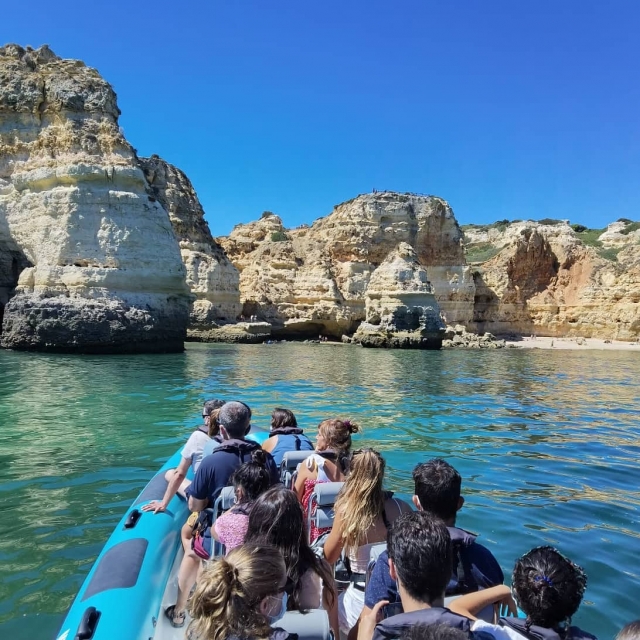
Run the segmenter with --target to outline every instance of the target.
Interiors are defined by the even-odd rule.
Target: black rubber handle
[[[131,511],[125,522],[124,527],[126,529],[131,529],[135,527],[142,514],[138,509],[133,509],[135,510]]]
[[[93,636],[97,627],[101,614],[95,607],[88,607],[84,613],[76,634],[74,640],[90,640]]]

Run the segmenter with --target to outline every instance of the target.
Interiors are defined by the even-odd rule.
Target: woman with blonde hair
[[[315,453],[311,454],[299,467],[294,489],[303,506],[305,517],[307,517],[308,501],[317,483],[339,481],[344,481],[348,469],[349,457],[352,441],[351,435],[359,432],[360,428],[356,423],[349,420],[335,419],[329,419],[319,423],[316,441]],[[329,528],[318,529],[312,522],[310,534],[310,539],[312,543]]]
[[[287,578],[284,559],[277,548],[267,545],[245,545],[234,548],[226,557],[218,558],[209,564],[202,572],[188,606],[192,620],[185,636],[202,640],[286,640],[291,637],[284,629],[271,627],[286,612],[287,596],[286,590]]]
[[[332,563],[337,560],[344,549],[352,572],[351,581],[348,588],[339,596],[339,619],[340,629],[347,634],[356,624],[364,606],[365,575],[370,559],[370,551],[373,546],[386,542],[388,529],[393,521],[403,513],[412,511],[410,505],[403,501],[392,497],[392,493],[383,489],[385,462],[379,452],[369,448],[353,451],[350,463],[350,472],[336,501],[334,525],[324,545],[324,554],[327,561]]]

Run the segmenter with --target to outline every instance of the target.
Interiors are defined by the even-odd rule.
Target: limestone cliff
[[[436,299],[448,319],[453,322],[463,321],[473,314],[474,287],[471,270],[465,265],[461,231],[448,204],[438,197],[384,192],[363,195],[337,206],[330,215],[316,221],[309,227],[286,230],[277,216],[266,212],[260,220],[246,225],[238,225],[227,238],[218,239],[240,272],[240,294],[246,316],[255,315],[274,324],[274,335],[313,335],[321,332],[336,336],[353,332],[366,317],[366,292],[373,273],[403,241],[412,247],[420,264],[427,268]]]
[[[195,298],[191,308],[189,329],[196,330],[213,326],[218,322],[235,322],[241,311],[239,288],[239,272],[229,260],[220,245],[213,240],[200,203],[191,182],[182,171],[155,155],[149,158],[138,158],[149,185],[151,195],[168,211],[170,220],[179,243],[182,260],[186,268],[186,281]]]
[[[574,230],[567,222],[550,220],[545,223],[527,222],[501,223],[487,227],[465,227],[467,255],[475,260],[474,277],[476,292],[473,320],[467,325],[477,330],[500,334],[507,333],[594,337],[625,340],[636,339],[640,333],[640,232],[630,223],[613,223],[606,231]]]
[[[0,48],[0,303],[5,304],[1,338],[3,347],[26,349],[55,349],[71,351],[167,351],[183,349],[190,299],[179,249],[166,211],[147,194],[147,184],[134,152],[118,126],[119,111],[114,91],[100,75],[80,61],[59,59],[46,45],[36,50],[10,45]]]
[[[354,341],[366,346],[397,347],[440,348],[445,330],[439,306],[436,300],[425,269],[418,261],[417,254],[409,244],[402,242],[386,257],[382,263],[371,275],[365,295],[366,319],[359,326],[354,336]]]

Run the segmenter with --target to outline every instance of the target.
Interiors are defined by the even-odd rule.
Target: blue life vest
[[[286,427],[284,428],[276,429],[270,432],[270,437],[277,436],[277,442],[271,454],[279,467],[285,453],[289,451],[313,451],[314,447],[309,438],[304,434],[302,428]]]

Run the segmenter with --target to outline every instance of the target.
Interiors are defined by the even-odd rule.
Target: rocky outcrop
[[[273,324],[274,336],[314,336],[321,333],[338,337],[355,331],[366,318],[366,293],[373,273],[403,241],[412,247],[420,264],[427,268],[436,300],[447,317],[455,320],[470,317],[473,312],[474,287],[470,269],[465,265],[461,232],[447,203],[438,197],[384,192],[364,195],[337,206],[331,214],[308,227],[286,230],[277,216],[266,212],[260,220],[246,225],[238,225],[227,238],[218,239],[240,273],[240,293],[245,317],[254,315]]]
[[[380,266],[372,273],[365,294],[366,319],[359,326],[352,340],[364,346],[418,348],[440,348],[445,328],[439,307],[428,279],[426,269],[419,264],[416,252],[409,244],[403,242],[387,256]]]
[[[504,348],[508,345],[505,340],[497,339],[491,333],[487,332],[481,334],[467,331],[463,325],[456,325],[453,327],[447,326],[442,344],[443,348],[483,349],[499,349]],[[515,348],[515,345],[509,344],[510,347]]]
[[[173,351],[183,349],[190,299],[179,249],[166,210],[148,194],[148,186],[133,149],[119,130],[116,94],[97,72],[76,60],[61,60],[46,46],[36,50],[10,45],[0,48],[0,303],[4,304],[1,341],[3,347],[93,352]]]
[[[191,307],[189,333],[207,331],[218,323],[235,322],[241,312],[239,288],[239,272],[229,260],[221,246],[212,238],[208,225],[204,218],[204,212],[192,184],[182,171],[155,155],[148,158],[139,158],[139,163],[146,177],[152,197],[158,201],[167,212],[179,243],[182,260],[186,268],[186,282],[195,297]]]
[[[275,337],[314,336],[320,333],[337,336],[366,331],[372,300],[366,296],[374,273],[401,243],[405,242],[414,250],[418,264],[427,270],[436,300],[446,321],[476,333],[598,337],[623,340],[640,336],[640,224],[620,220],[601,232],[571,227],[567,222],[551,220],[514,222],[502,221],[493,225],[464,227],[464,238],[447,203],[439,198],[385,192],[360,196],[336,207],[331,214],[308,227],[286,230],[278,217],[268,212],[258,221],[236,227],[228,238],[218,239],[240,272],[240,294],[245,317],[257,316],[273,325]],[[470,341],[458,335],[457,343]]]
[[[468,255],[478,255],[477,248],[491,257],[482,262],[477,262],[473,272],[476,289],[473,320],[465,325],[481,332],[593,337],[632,341],[640,334],[640,232],[633,229],[631,223],[613,223],[606,232],[596,234],[588,230],[577,232],[564,221],[554,221],[544,224],[527,221],[506,224],[488,229],[465,229]]]

